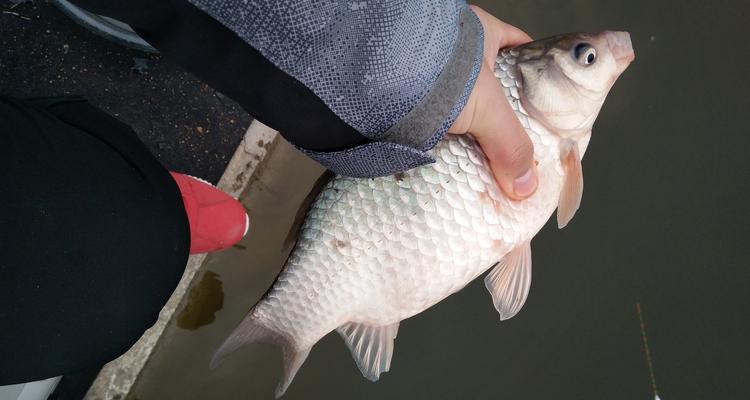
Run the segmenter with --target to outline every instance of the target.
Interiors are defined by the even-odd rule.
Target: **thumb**
[[[475,87],[487,92],[478,96],[479,101],[475,104],[474,114],[469,131],[477,140],[488,159],[496,181],[506,194],[512,199],[521,200],[526,198],[533,194],[537,186],[537,180],[532,143],[509,104],[503,93],[502,89],[492,73],[482,67]]]

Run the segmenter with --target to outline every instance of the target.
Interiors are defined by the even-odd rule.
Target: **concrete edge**
[[[171,320],[206,258],[206,254],[189,256],[185,271],[177,287],[166,304],[160,312],[157,322],[143,334],[141,338],[124,354],[104,366],[98,375],[84,398],[88,400],[111,399],[121,399],[126,397],[153,351],[166,327]],[[251,124],[224,172],[218,184],[219,188],[236,198],[243,192],[257,168],[269,153],[279,133],[255,120]]]

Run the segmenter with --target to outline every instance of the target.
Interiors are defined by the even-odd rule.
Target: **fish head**
[[[618,77],[635,58],[629,34],[625,32],[605,31],[597,34],[581,33],[573,33],[556,36],[529,43],[518,48],[517,64],[522,80],[520,87],[522,104],[529,114],[553,133],[568,139],[579,140],[587,137],[609,91]]]

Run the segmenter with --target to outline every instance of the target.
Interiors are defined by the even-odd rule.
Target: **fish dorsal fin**
[[[512,249],[492,270],[485,278],[485,285],[492,296],[494,305],[502,320],[510,319],[518,313],[526,301],[529,292],[531,281],[532,262],[530,242],[527,241]]]
[[[397,335],[399,323],[382,326],[375,326],[359,323],[350,322],[340,326],[337,330],[344,340],[349,348],[363,376],[372,381],[377,381],[381,373],[389,371],[394,345],[394,340]]]
[[[565,174],[563,186],[559,199],[557,214],[558,229],[561,229],[566,226],[573,217],[580,205],[583,189],[583,181],[581,159],[578,147],[576,143],[570,143],[561,154],[561,159]]]

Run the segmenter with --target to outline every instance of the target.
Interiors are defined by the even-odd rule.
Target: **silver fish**
[[[538,191],[525,201],[509,200],[498,187],[483,152],[471,135],[448,135],[430,151],[437,162],[392,176],[364,179],[336,176],[324,187],[308,213],[296,245],[273,287],[254,307],[215,354],[212,365],[236,348],[255,341],[277,344],[283,352],[284,372],[275,394],[283,395],[314,344],[334,329],[343,337],[363,375],[374,382],[382,372],[388,372],[399,322],[417,314],[459,290],[494,265],[484,281],[502,321],[514,316],[525,303],[531,283],[531,240],[557,208],[557,225],[564,228],[579,207],[583,187],[581,160],[590,139],[591,128],[609,90],[634,57],[629,33],[608,31],[597,34],[568,34],[533,42],[517,48],[502,50],[496,58],[495,72],[513,109],[533,142],[538,174]]]

